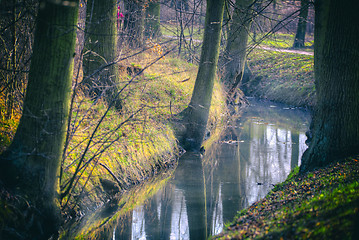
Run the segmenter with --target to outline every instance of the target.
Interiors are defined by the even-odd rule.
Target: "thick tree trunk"
[[[92,98],[97,98],[103,95],[108,102],[114,101],[113,97],[117,92],[116,83],[118,83],[118,75],[117,64],[111,64],[116,60],[117,54],[117,27],[116,23],[117,17],[116,0],[107,1],[95,0],[89,0],[87,8],[86,27],[86,33],[85,54],[83,62],[84,78],[83,85],[85,85],[85,90]],[[118,108],[121,107],[119,102],[114,105]]]
[[[185,149],[190,150],[199,150],[201,146],[205,132],[208,119],[216,71],[218,61],[220,40],[224,6],[224,0],[208,0],[207,5],[205,26],[204,37],[201,56],[198,72],[190,104],[185,111],[185,117],[187,122],[186,131],[182,141]]]
[[[250,28],[252,19],[252,8],[253,0],[236,0],[236,8],[233,15],[233,22],[231,25],[226,48],[226,53],[225,57],[226,59],[225,76],[223,81],[227,87],[228,93],[228,97],[231,98],[238,86],[239,86],[243,76],[246,58],[246,51],[248,39],[248,33],[250,32]]]
[[[38,15],[33,52],[30,69],[28,85],[21,120],[12,144],[4,154],[0,156],[1,166],[1,179],[6,186],[15,190],[34,206],[39,214],[34,220],[33,231],[30,239],[47,239],[57,231],[59,215],[58,194],[60,160],[64,145],[64,140],[69,108],[73,63],[78,5],[78,1],[61,1],[54,3],[47,1],[41,1]]]
[[[314,116],[311,130],[313,134],[309,147],[304,154],[302,159],[301,172],[309,171],[318,167],[325,166],[338,159],[359,153],[359,51],[359,25],[354,23],[359,23],[359,16],[354,6],[355,0],[339,1],[330,0],[332,1],[317,0],[315,4],[316,15],[315,26],[315,82],[317,93],[318,104]]]
[[[156,38],[160,36],[161,36],[160,23],[160,2],[159,0],[157,1],[152,1],[148,3],[148,7],[146,8],[145,25],[145,36],[148,38]]]
[[[307,23],[308,11],[309,4],[309,0],[301,0],[301,7],[298,22],[296,35],[294,41],[293,48],[303,48],[305,45],[305,39]]]

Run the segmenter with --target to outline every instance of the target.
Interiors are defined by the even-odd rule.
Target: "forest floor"
[[[234,221],[226,226],[224,232],[211,238],[213,239],[359,239],[359,194],[359,156],[355,156],[331,165],[325,168],[314,171],[303,175],[298,173],[298,168],[291,173],[285,182],[276,185],[270,193],[263,199],[251,205],[250,207],[239,212]]]

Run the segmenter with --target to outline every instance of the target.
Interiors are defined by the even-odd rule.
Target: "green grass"
[[[310,55],[305,55],[293,53],[279,52],[270,51],[259,49],[255,49],[248,57],[248,64],[254,76],[251,81],[245,84],[243,89],[245,90],[246,94],[269,99],[275,101],[298,106],[315,106],[314,69],[314,57]]]
[[[177,152],[177,143],[175,133],[169,120],[174,115],[182,111],[189,103],[197,72],[197,66],[188,63],[175,57],[167,56],[146,70],[142,76],[138,76],[121,94],[122,107],[121,111],[111,108],[94,137],[88,152],[85,156],[85,162],[89,162],[86,168],[82,170],[79,182],[74,191],[75,196],[81,192],[84,197],[79,202],[84,206],[102,201],[98,191],[99,183],[99,177],[113,180],[108,171],[98,163],[106,165],[118,177],[123,190],[129,188],[132,184],[140,182],[154,174],[157,168],[174,159]],[[69,155],[64,164],[65,168],[62,183],[66,183],[73,174],[84,150],[88,142],[88,138],[94,129],[97,123],[107,108],[107,103],[101,102],[95,103],[86,97],[79,95],[76,100],[79,107],[74,119],[80,117],[71,124],[74,126],[79,125],[77,132],[70,142]],[[159,56],[158,49],[150,51],[132,58],[120,64],[143,68]],[[210,122],[219,120],[220,113],[224,108],[224,102],[220,85],[215,89],[210,116]],[[123,87],[131,78],[125,72],[120,80],[119,87]],[[70,203],[66,205],[67,199],[63,199],[63,205],[73,207],[74,199],[70,199]],[[114,131],[122,122],[126,122],[120,128]]]
[[[263,46],[275,48],[285,49],[292,48],[294,41],[294,34],[279,33],[275,33],[273,34],[268,35],[262,34],[257,34],[256,39],[257,42],[260,42],[259,46]],[[312,51],[312,46],[313,48],[314,41],[312,36],[306,36],[305,46],[304,50]],[[250,45],[254,44],[253,37],[253,33],[250,38],[249,45]]]
[[[99,183],[98,176],[113,180],[109,172],[98,164],[104,164],[116,175],[121,183],[121,188],[127,188],[133,184],[142,181],[154,173],[154,169],[175,158],[177,145],[175,135],[168,121],[172,114],[176,114],[185,108],[188,103],[194,80],[181,83],[182,78],[194,78],[197,68],[184,62],[179,62],[169,57],[161,60],[151,68],[146,70],[144,75],[137,78],[126,88],[120,96],[122,100],[122,108],[120,112],[113,108],[108,112],[95,135],[88,151],[85,156],[84,162],[90,162],[82,171],[77,186],[74,190],[76,194],[82,191],[85,197],[81,200],[81,204],[86,206],[89,202],[100,202],[102,197],[96,194]],[[69,154],[64,164],[65,169],[62,181],[65,185],[73,174],[87,144],[89,137],[107,108],[107,104],[101,101],[96,103],[79,94],[76,100],[78,107],[78,113],[74,115],[73,126],[79,126],[74,136],[70,141]],[[128,65],[143,67],[156,57],[156,53],[147,53],[129,60]],[[120,81],[119,87],[123,87],[130,78],[125,74]],[[70,206],[75,203],[70,198],[70,204],[66,204],[67,199],[63,199],[63,205]],[[183,72],[178,74],[171,75],[173,72]],[[115,130],[123,122],[124,124],[119,129]]]
[[[359,211],[359,164],[357,157],[348,159],[343,162],[334,164],[326,168],[315,171],[304,175],[300,175],[296,172],[292,173],[284,183],[278,185],[263,199],[255,203],[247,209],[243,210],[236,216],[235,221],[228,225],[226,231],[222,234],[213,238],[226,239],[327,239],[355,239],[354,235],[359,233],[355,228],[359,221],[358,215]]]
[[[77,175],[78,182],[71,193],[71,198],[65,197],[61,203],[64,216],[71,213],[73,207],[77,211],[81,209],[92,208],[95,204],[100,204],[104,199],[99,181],[99,177],[113,180],[109,172],[100,163],[104,165],[114,173],[121,183],[120,187],[124,190],[146,179],[156,173],[159,168],[174,160],[177,153],[177,142],[173,127],[170,122],[171,117],[185,109],[190,100],[197,72],[198,67],[174,56],[167,55],[158,62],[145,70],[144,74],[135,79],[120,95],[122,102],[122,109],[119,111],[114,108],[110,109],[92,138],[89,149],[84,156],[81,170]],[[81,91],[76,95],[71,125],[76,131],[70,139],[67,156],[63,164],[62,179],[61,183],[64,187],[73,175],[77,166],[81,160],[91,135],[107,109],[108,104],[101,100],[95,102],[83,95]],[[217,81],[213,95],[209,123],[214,126],[221,118],[221,113],[225,107],[225,102],[221,86]],[[8,121],[0,118],[0,145],[2,150],[9,146],[19,121],[19,116]],[[143,68],[159,56],[161,51],[157,44],[157,48],[131,58],[121,63],[125,66],[134,66]],[[124,72],[120,80],[119,87],[124,86],[131,78]],[[1,97],[0,105],[3,109],[4,102]],[[75,197],[81,195],[81,199]]]
[[[167,56],[146,70],[143,75],[137,78],[123,93],[124,98],[121,113],[111,109],[100,131],[96,135],[100,141],[103,136],[131,114],[139,109],[142,109],[134,118],[118,130],[114,136],[121,136],[101,157],[99,161],[107,166],[115,173],[126,188],[132,184],[140,182],[152,175],[158,166],[166,166],[168,162],[172,161],[177,147],[177,143],[174,132],[169,120],[174,115],[182,111],[189,103],[197,72],[197,66],[186,62],[174,56]],[[93,202],[101,202],[101,196],[96,194],[98,186],[98,176],[112,180],[110,175],[102,167],[96,167],[91,175],[91,168],[85,171],[84,176],[80,181],[80,187],[85,184],[87,176],[91,176],[84,193],[93,193],[87,197]],[[221,86],[217,83],[213,95],[209,123],[215,125],[220,119],[225,103]],[[157,50],[130,59],[126,64],[144,67],[159,54]],[[100,104],[94,106],[88,120],[82,123],[81,129],[88,129],[89,124],[97,119],[105,110],[106,104]],[[80,116],[88,109],[92,102],[85,98],[81,109]],[[128,198],[125,206],[121,212],[131,209],[134,202],[133,198]],[[69,164],[77,159],[80,152],[75,152],[65,164]],[[80,136],[72,142],[72,147],[77,147],[84,138]],[[129,80],[129,76],[123,74],[120,87]],[[85,234],[96,235],[97,231],[87,229]],[[98,147],[93,145],[91,155],[96,154]],[[70,176],[74,169],[72,166],[67,174]],[[76,195],[82,189],[76,188]],[[86,206],[86,202],[81,203]]]

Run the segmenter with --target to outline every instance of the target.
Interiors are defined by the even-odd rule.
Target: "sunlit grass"
[[[141,181],[152,175],[157,167],[162,165],[166,162],[172,161],[176,152],[177,142],[169,120],[175,115],[184,110],[189,103],[197,73],[197,66],[175,57],[167,56],[145,70],[144,74],[136,77],[124,90],[120,96],[122,100],[122,109],[119,111],[114,108],[110,109],[93,138],[88,151],[83,157],[83,153],[89,141],[89,137],[95,129],[97,123],[106,110],[108,104],[102,101],[96,103],[79,94],[76,100],[78,104],[78,113],[74,115],[72,126],[79,126],[74,136],[71,140],[67,158],[64,165],[63,186],[69,181],[81,159],[86,166],[81,172],[79,180],[73,192],[82,192],[84,204],[99,204],[101,201],[99,193],[99,177],[114,180],[110,174],[103,165],[110,169],[117,177],[123,189]],[[216,82],[209,122],[213,125],[220,120],[224,106],[223,93],[220,85]],[[152,61],[159,56],[158,51],[152,51],[132,58],[120,64],[144,68]],[[119,89],[126,85],[133,78],[124,74],[120,78]],[[62,203],[66,205],[67,197]],[[123,121],[125,124],[118,127]]]
[[[121,62],[118,64],[139,68],[146,68],[143,74],[133,79],[124,72],[120,77],[118,85],[119,90],[131,81],[119,96],[121,100],[122,109],[108,108],[108,103],[102,99],[95,101],[85,96],[79,88],[76,94],[72,114],[70,134],[68,146],[62,166],[61,179],[61,188],[62,192],[67,190],[74,175],[73,187],[68,195],[62,199],[63,212],[64,216],[73,210],[79,214],[85,209],[100,205],[106,200],[99,179],[103,178],[115,181],[111,174],[116,176],[121,190],[125,190],[131,186],[140,182],[155,174],[160,167],[173,160],[178,151],[177,141],[170,121],[171,117],[181,112],[188,106],[196,77],[198,66],[187,62],[178,57],[176,53],[162,58],[150,67],[146,67],[161,55],[168,48],[153,44],[153,49]],[[221,85],[216,82],[210,112],[209,126],[213,127],[221,120],[222,112],[225,108],[225,103]],[[6,121],[2,118],[0,124],[2,150],[9,146],[20,118],[20,113],[16,118]],[[1,97],[0,106],[3,112],[4,102]]]
[[[265,34],[260,33],[256,35],[256,41],[254,41],[254,37],[253,34],[250,35],[249,40],[249,46],[253,45],[254,44],[259,43],[259,46],[263,46],[275,48],[285,49],[292,48],[294,41],[294,34],[281,33]],[[313,48],[314,41],[312,36],[306,36],[305,46],[307,50],[313,51],[307,48]]]
[[[271,51],[260,49],[256,49],[249,54],[248,59],[249,66],[255,77],[248,84],[248,86],[254,95],[267,98],[276,101],[299,106],[308,105],[315,105],[314,73],[314,57],[311,55]]]

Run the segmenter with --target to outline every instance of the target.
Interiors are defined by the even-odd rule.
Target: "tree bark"
[[[63,150],[69,109],[73,63],[78,7],[78,1],[61,1],[54,3],[50,1],[41,1],[38,15],[33,52],[30,68],[28,85],[21,119],[12,144],[4,154],[0,156],[1,168],[0,178],[8,188],[12,189],[22,196],[36,208],[37,217],[34,221],[33,231],[28,235],[33,239],[47,239],[58,230],[59,218],[58,196],[59,184],[59,171],[61,156]]]
[[[188,150],[199,150],[201,146],[205,132],[210,108],[213,89],[219,53],[220,40],[224,7],[224,0],[208,0],[207,5],[204,36],[201,57],[197,76],[191,100],[189,105],[185,111],[185,119],[187,122],[186,131],[183,138],[183,147]]]
[[[111,64],[116,60],[117,54],[117,29],[116,21],[117,17],[116,0],[107,1],[95,0],[89,0],[87,8],[86,27],[86,42],[84,47],[86,53],[83,61],[84,79],[82,83],[85,87],[85,91],[90,97],[97,98],[104,96],[107,102],[118,101],[115,105],[117,108],[121,108],[119,100],[113,99],[117,92],[116,82],[118,84],[118,75],[117,64]]]
[[[227,98],[229,101],[233,101],[232,97],[233,98],[241,83],[244,74],[244,70],[246,59],[246,51],[247,47],[248,37],[250,30],[252,19],[252,10],[253,0],[237,0],[235,10],[233,16],[233,22],[231,25],[226,48],[225,60],[226,58],[225,75],[223,81],[228,90]],[[242,98],[244,94],[241,91],[238,95],[238,98]],[[241,102],[236,100],[233,102]]]
[[[144,10],[143,1],[141,0],[133,1],[135,0],[124,0],[125,8],[126,10],[124,22],[124,27],[126,32],[128,45],[133,48],[142,47],[143,45],[144,40],[143,36],[144,30]]]
[[[226,70],[225,75],[224,82],[227,86],[231,86],[237,81],[237,78],[243,75],[246,57],[246,50],[248,39],[248,33],[250,32],[250,28],[252,20],[252,8],[253,0],[237,0],[235,8],[236,8],[233,14],[233,21],[231,25],[226,48],[226,56],[228,63],[226,63]]]
[[[160,23],[160,2],[159,0],[157,1],[152,1],[148,3],[148,7],[146,8],[145,27],[145,36],[148,38],[156,38],[160,36],[161,36]]]
[[[293,48],[303,48],[305,45],[305,39],[307,23],[308,11],[309,4],[309,0],[301,0],[301,7],[298,22],[296,34],[294,41]]]
[[[325,166],[339,159],[355,154],[359,153],[359,53],[357,50],[359,47],[359,25],[354,23],[359,22],[359,16],[355,8],[353,8],[354,0],[340,1],[332,1],[316,0],[315,5],[316,16],[315,25],[315,54],[314,58],[315,64],[315,83],[318,102],[311,129],[313,137],[308,148],[302,158],[301,172],[306,172],[316,168]]]

